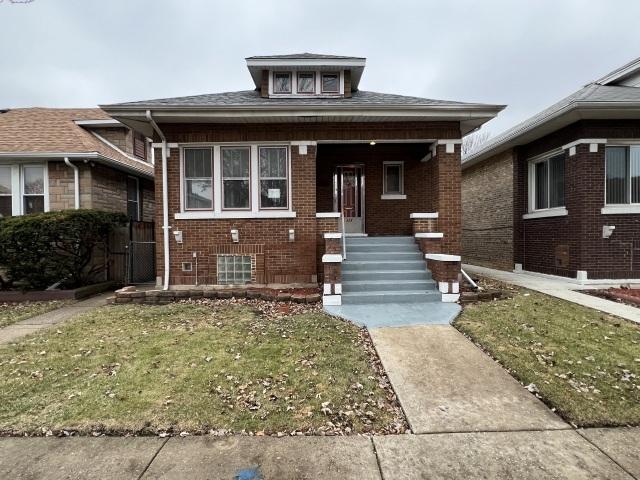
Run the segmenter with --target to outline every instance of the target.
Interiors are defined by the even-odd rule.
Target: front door
[[[363,167],[360,165],[337,166],[335,178],[334,201],[334,206],[337,211],[341,211],[345,222],[345,233],[350,234],[360,234],[364,233],[364,180]]]

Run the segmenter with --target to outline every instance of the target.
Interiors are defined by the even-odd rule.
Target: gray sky
[[[48,106],[81,107],[113,102],[248,89],[253,87],[243,58],[251,55],[308,52],[365,56],[368,64],[360,85],[361,89],[453,100],[508,104],[508,109],[485,127],[494,135],[533,114],[590,81],[640,55],[639,0],[588,0],[475,1],[467,0],[377,1],[357,2],[326,0],[311,3],[299,0],[246,1],[164,0],[35,0],[26,6],[0,0],[0,107]]]

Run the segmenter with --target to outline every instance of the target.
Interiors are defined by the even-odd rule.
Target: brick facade
[[[462,253],[464,262],[487,267],[508,270],[513,269],[514,258],[513,245],[513,206],[514,198],[513,159],[512,150],[497,155],[493,159],[464,170],[462,176],[462,205],[463,211],[462,222]]]
[[[640,214],[605,215],[601,213],[605,197],[605,144],[599,144],[596,152],[591,152],[588,144],[578,144],[574,156],[565,149],[565,205],[568,212],[566,216],[531,219],[522,219],[528,208],[528,159],[553,150],[580,139],[608,139],[608,143],[615,143],[615,139],[640,139],[640,120],[582,120],[513,150],[512,170],[513,186],[513,264],[518,263],[526,270],[575,278],[578,271],[586,271],[588,279],[619,278],[640,278]],[[497,156],[464,171],[465,196],[480,184],[493,184],[496,179],[508,175],[508,164]],[[484,196],[478,193],[477,201],[485,203],[486,212],[503,208],[502,197],[507,186],[501,181],[497,183],[501,194],[495,195],[488,189]],[[465,245],[464,253],[472,259],[474,244],[479,244],[484,237],[489,244],[490,236],[479,234]],[[506,263],[506,255],[492,256],[493,265],[503,268],[514,268]],[[601,237],[603,225],[615,225],[615,231],[609,240]],[[498,227],[504,219],[500,217],[486,219],[487,227]],[[479,216],[465,201],[465,218]]]
[[[296,212],[296,218],[266,219],[176,219],[174,214],[180,211],[180,150],[172,148],[168,162],[169,194],[169,222],[173,231],[182,231],[183,243],[177,243],[172,235],[170,239],[170,285],[217,284],[217,256],[222,250],[234,253],[251,255],[255,260],[255,283],[315,283],[322,280],[323,270],[320,259],[324,249],[323,231],[337,232],[337,219],[317,219],[315,213],[333,211],[333,170],[338,163],[364,163],[366,179],[366,232],[373,235],[412,235],[410,213],[432,211],[439,203],[445,215],[445,237],[449,236],[446,249],[459,255],[460,221],[460,159],[459,144],[453,154],[444,154],[444,146],[439,147],[438,158],[425,162],[420,161],[429,151],[428,145],[411,143],[384,144],[384,140],[427,139],[460,139],[459,125],[455,122],[392,122],[386,123],[315,124],[311,123],[238,125],[230,124],[166,124],[160,125],[169,143],[188,143],[294,141],[368,141],[375,138],[379,144],[321,144],[307,147],[307,155],[300,154],[297,146],[291,146],[292,210]],[[405,160],[404,172],[406,200],[381,200],[382,186],[382,160]],[[157,241],[162,242],[162,183],[157,181],[156,195],[157,213]],[[182,272],[182,262],[193,262],[194,251],[198,259],[198,272]],[[163,248],[160,242],[157,251],[158,278],[163,276]],[[238,229],[240,242],[234,245],[229,232]],[[161,178],[161,160],[156,165],[156,178]],[[289,241],[289,229],[295,230],[295,241]],[[438,175],[435,179],[428,177],[435,170]],[[158,148],[155,158],[160,159],[162,154]]]
[[[74,161],[73,163],[79,168],[80,186],[80,208],[92,208],[108,211],[127,212],[127,192],[126,185],[128,174],[103,165]],[[75,205],[74,171],[63,162],[59,161],[49,161],[48,166],[49,190],[49,207],[51,211],[67,209],[73,209]],[[153,221],[155,213],[154,185],[152,180],[139,178],[141,209],[141,221]]]

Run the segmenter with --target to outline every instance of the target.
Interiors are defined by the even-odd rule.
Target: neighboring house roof
[[[153,177],[153,166],[126,153],[96,136],[89,130],[75,123],[77,121],[95,120],[108,121],[113,119],[99,108],[79,109],[35,108],[17,108],[0,114],[0,158],[90,158],[117,168],[149,177]]]
[[[556,103],[491,139],[477,151],[463,158],[462,162],[463,168],[467,168],[511,148],[528,143],[581,119],[640,118],[640,88],[634,86],[640,73],[640,57],[597,80],[590,83]]]

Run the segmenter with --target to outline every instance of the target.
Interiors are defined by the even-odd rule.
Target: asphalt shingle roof
[[[278,55],[256,56],[247,57],[246,60],[257,60],[280,59],[346,59],[351,59],[364,60],[364,57],[342,56],[336,55],[316,54],[305,52],[304,53],[290,54]]]
[[[80,109],[26,108],[10,109],[5,113],[0,113],[0,153],[50,153],[54,154],[71,153],[97,153],[127,167],[153,175],[153,166],[130,158],[110,147],[84,128],[73,122],[77,120],[108,120],[112,118],[102,110],[97,108]]]
[[[496,154],[502,151],[500,147],[508,141],[515,140],[520,135],[538,126],[543,124],[557,113],[573,104],[578,104],[582,102],[593,103],[617,103],[640,102],[640,88],[614,85],[601,85],[597,83],[591,83],[522,122],[494,137],[484,144],[481,149],[464,158],[462,164],[470,162],[481,156],[485,156],[489,153]]]
[[[255,90],[240,91],[157,99],[122,103],[109,106],[159,106],[196,107],[246,106],[251,107],[285,106],[289,105],[296,106],[332,105],[339,106],[389,106],[402,105],[420,106],[457,105],[462,106],[474,104],[453,101],[439,100],[417,97],[357,90],[353,93],[351,98],[333,97],[268,98],[261,97],[259,92]]]

